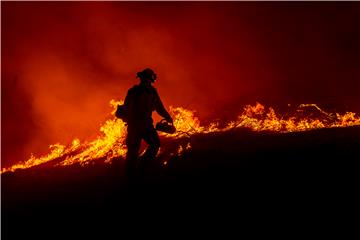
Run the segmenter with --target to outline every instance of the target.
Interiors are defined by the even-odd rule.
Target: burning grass
[[[170,113],[173,117],[177,132],[173,135],[161,133],[161,137],[172,139],[187,138],[199,133],[203,134],[228,131],[232,129],[241,128],[246,128],[258,132],[264,131],[282,133],[306,131],[315,129],[345,127],[360,125],[360,117],[353,112],[339,113],[329,113],[323,110],[315,104],[301,104],[294,113],[287,116],[278,114],[270,106],[267,110],[261,103],[256,103],[254,106],[248,105],[244,107],[244,111],[233,121],[227,123],[221,127],[219,122],[213,122],[206,126],[202,126],[199,119],[195,116],[195,112],[181,107],[170,107]],[[33,155],[25,162],[19,163],[7,168],[3,168],[1,172],[15,171],[17,169],[25,169],[55,160],[60,158],[64,159],[54,165],[59,166],[65,166],[75,164],[86,165],[98,159],[104,159],[104,162],[108,163],[115,158],[124,158],[126,151],[125,141],[126,133],[126,124],[122,121],[114,116],[115,110],[117,105],[122,103],[122,101],[111,100],[110,104],[113,108],[112,114],[114,117],[108,120],[101,126],[100,130],[101,134],[93,141],[81,143],[79,139],[74,139],[71,144],[66,146],[58,143],[49,146],[50,152],[47,156],[36,157]],[[185,146],[179,145],[176,151],[172,154],[180,155],[192,148],[189,143]]]

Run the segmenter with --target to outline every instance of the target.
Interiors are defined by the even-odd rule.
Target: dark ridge
[[[2,232],[4,239],[21,239],[21,235],[30,239],[48,238],[47,232],[68,236],[74,230],[81,238],[90,233],[89,229],[106,234],[118,234],[122,231],[128,231],[130,226],[143,226],[155,224],[155,216],[167,221],[181,216],[189,217],[188,221],[194,221],[191,216],[196,215],[200,217],[227,212],[237,216],[245,214],[249,216],[258,212],[275,214],[281,211],[289,211],[302,215],[315,208],[327,216],[330,207],[332,213],[338,212],[337,206],[350,212],[354,206],[358,188],[357,177],[359,167],[360,127],[347,127],[282,134],[260,132],[256,133],[239,129],[221,133],[201,134],[174,140],[163,139],[162,144],[163,154],[160,154],[145,176],[130,184],[123,175],[124,159],[114,159],[112,164],[104,164],[102,159],[84,167],[76,165],[61,167],[44,166],[2,174]],[[169,152],[174,152],[180,144],[184,146],[189,142],[192,148],[179,156],[168,156]],[[167,161],[167,165],[163,166],[162,161]]]

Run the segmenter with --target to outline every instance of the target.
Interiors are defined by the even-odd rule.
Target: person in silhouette
[[[155,81],[157,77],[154,71],[149,68],[147,68],[137,73],[137,78],[140,78],[140,83],[134,86],[128,90],[124,103],[124,112],[126,113],[127,131],[126,144],[128,149],[126,156],[126,175],[130,178],[134,178],[136,171],[141,140],[145,140],[148,146],[139,164],[139,169],[142,174],[151,161],[155,158],[160,146],[160,140],[156,130],[153,125],[152,112],[155,111],[170,123],[173,123],[172,118],[164,106],[156,90],[152,85]]]

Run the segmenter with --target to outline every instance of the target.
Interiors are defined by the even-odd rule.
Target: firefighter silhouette
[[[152,85],[155,81],[157,77],[154,71],[149,68],[147,68],[142,71],[137,73],[137,78],[140,78],[140,83],[134,86],[128,90],[123,106],[126,117],[127,127],[128,135],[127,133],[126,144],[128,149],[126,156],[126,174],[128,178],[133,178],[137,172],[142,173],[146,170],[151,162],[155,158],[160,146],[160,140],[156,130],[153,125],[152,112],[155,111],[167,121],[172,124],[173,120],[168,112],[165,108],[156,90]],[[143,139],[149,145],[140,160],[138,159],[141,142]]]

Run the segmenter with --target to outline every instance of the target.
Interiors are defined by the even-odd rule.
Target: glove
[[[167,118],[166,121],[172,124],[173,124],[173,120],[170,116],[170,118]]]

